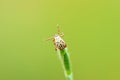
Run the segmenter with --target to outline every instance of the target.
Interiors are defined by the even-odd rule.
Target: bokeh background
[[[57,24],[61,24],[61,31],[65,33],[64,39],[67,43],[70,54],[74,76],[74,80],[120,80],[120,0],[0,0],[0,80],[66,80],[64,76],[62,67],[57,54],[54,48],[52,41],[44,41],[49,37],[54,35],[57,31]]]

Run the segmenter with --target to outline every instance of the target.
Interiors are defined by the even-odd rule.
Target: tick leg
[[[63,31],[60,36],[63,37],[64,35]]]
[[[60,25],[58,24],[57,23],[58,31],[57,33],[60,34]]]
[[[55,44],[55,49],[57,52],[57,46]]]
[[[63,31],[61,34],[60,31],[61,33],[60,29],[60,25],[58,24],[57,23],[58,29],[58,33],[62,38],[64,35]]]
[[[57,47],[55,47],[56,52],[57,51]]]
[[[53,37],[49,37],[46,41],[53,39]]]

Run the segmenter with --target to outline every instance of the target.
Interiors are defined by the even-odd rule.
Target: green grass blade
[[[63,67],[65,71],[65,73],[67,80],[73,80],[73,78],[71,66],[69,54],[67,48],[66,48],[62,50],[57,50],[59,54],[60,59],[62,62]]]

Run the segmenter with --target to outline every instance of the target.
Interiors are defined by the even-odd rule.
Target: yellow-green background
[[[120,80],[120,0],[0,0],[0,80],[65,80],[62,67],[55,50],[52,41],[45,42],[48,37],[53,36],[57,31],[56,25],[59,24],[61,25],[61,29],[65,34],[64,38],[68,46],[72,63],[72,66],[74,74],[74,79],[77,80]]]

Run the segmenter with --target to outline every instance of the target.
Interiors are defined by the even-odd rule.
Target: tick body
[[[55,35],[53,40],[55,47],[56,51],[57,49],[61,50],[65,49],[67,47],[65,42],[59,35]]]

